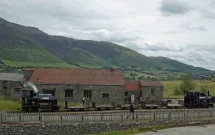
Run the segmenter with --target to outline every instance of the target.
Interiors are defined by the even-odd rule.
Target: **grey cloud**
[[[152,44],[144,43],[145,46],[147,46],[148,50],[153,51],[182,51],[181,48],[179,49],[172,48],[170,47],[165,46],[167,45],[161,44]]]
[[[203,31],[207,31],[207,29],[203,26],[190,26],[190,24],[184,24],[179,27],[187,30],[194,30]]]
[[[190,10],[190,5],[189,7],[188,3],[184,2],[181,0],[163,0],[161,4],[160,9],[161,13],[165,16],[176,15],[182,15],[188,13]]]
[[[100,40],[112,42],[117,43],[121,43],[131,41],[135,41],[143,39],[144,38],[134,35],[127,33],[129,32],[119,31],[121,30],[115,31],[109,31],[104,29],[100,29],[100,30],[89,32],[89,33],[94,35],[94,36]]]

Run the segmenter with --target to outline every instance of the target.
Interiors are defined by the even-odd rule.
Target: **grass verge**
[[[0,97],[0,111],[16,111],[18,110],[16,109],[21,107],[21,104],[17,101],[12,101],[5,97]]]

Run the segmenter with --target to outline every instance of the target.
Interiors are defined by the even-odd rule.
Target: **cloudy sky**
[[[215,0],[0,0],[0,17],[13,22],[29,26],[37,27],[47,33],[54,35],[61,35],[78,39],[86,39],[108,41],[116,43],[120,45],[128,47],[147,56],[163,56],[178,60],[182,62],[196,66],[215,70]]]

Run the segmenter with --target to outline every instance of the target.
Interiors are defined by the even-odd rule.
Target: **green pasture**
[[[173,94],[173,89],[174,91],[175,87],[181,84],[181,81],[177,81],[179,80],[175,81],[164,81],[160,82],[164,85],[164,97],[168,97],[168,96],[172,98],[183,98],[183,95],[177,95],[177,96]],[[196,84],[195,90],[200,90],[201,86],[206,86],[210,92],[211,95],[215,96],[215,82],[213,82],[210,80],[194,80],[194,84],[195,82]]]
[[[6,66],[15,67],[58,67],[67,68],[71,68],[76,67],[76,66],[65,63],[45,63],[29,62],[22,62],[16,61],[2,60]]]

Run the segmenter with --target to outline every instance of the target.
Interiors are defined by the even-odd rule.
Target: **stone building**
[[[144,80],[140,81],[141,87],[141,101],[159,102],[162,102],[163,98],[163,93],[164,87],[162,83],[154,81],[142,81]]]
[[[21,96],[21,91],[23,87],[24,77],[24,75],[17,73],[0,73],[0,96],[5,96],[10,98],[11,99],[15,100],[19,100]]]
[[[40,68],[36,69],[32,68],[33,69],[24,69],[25,78],[36,85],[40,93],[48,93],[56,96],[59,101],[64,101],[64,100],[76,102],[81,103],[83,97],[86,97],[90,103],[93,101],[98,105],[103,104],[107,104],[113,102],[118,104],[122,104],[124,100],[124,82],[122,73],[120,70],[110,69],[96,69],[74,68],[66,69],[58,68]]]
[[[131,95],[134,95],[134,101],[135,103],[139,103],[140,102],[141,88],[140,81],[135,81],[129,80],[124,82],[126,83],[124,84],[125,88],[125,103],[130,103],[131,101]]]

